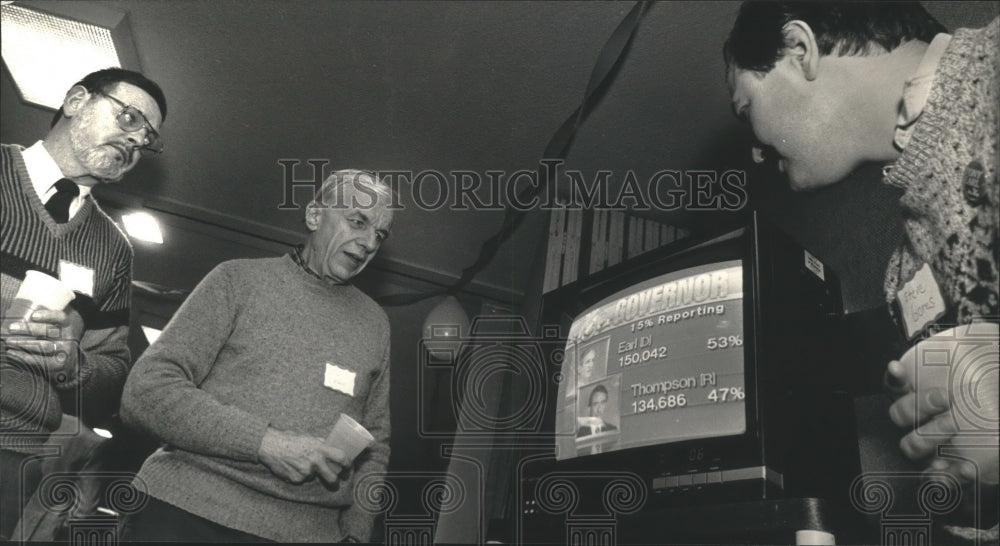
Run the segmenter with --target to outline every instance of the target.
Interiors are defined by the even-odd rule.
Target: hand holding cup
[[[8,309],[4,311],[2,333],[5,338],[7,334],[54,337],[43,333],[39,336],[29,324],[35,311],[42,310],[62,311],[75,296],[75,293],[58,279],[38,271],[31,270],[26,272],[25,278],[21,283],[15,296]]]
[[[84,330],[83,319],[75,310],[65,308],[76,294],[58,279],[37,271],[28,271],[11,304],[4,313],[0,334],[4,342],[6,356],[12,361],[49,375],[51,382],[60,383],[72,380],[77,374],[79,363],[79,340]]]
[[[354,419],[342,412],[331,433],[326,439],[326,443],[343,451],[347,458],[352,461],[373,443],[375,439],[368,430]]]
[[[888,374],[908,392],[890,406],[889,417],[896,425],[910,430],[900,441],[900,448],[907,457],[915,461],[929,461],[930,469],[949,471],[964,480],[979,479],[988,484],[998,483],[998,387],[998,324],[978,322],[949,329],[919,342],[896,361],[889,362]]]

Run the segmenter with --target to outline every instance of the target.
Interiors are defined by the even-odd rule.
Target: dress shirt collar
[[[902,150],[909,141],[914,126],[924,109],[934,80],[934,76],[941,59],[951,39],[951,35],[943,33],[938,33],[929,45],[916,71],[904,85],[901,107],[897,119],[897,124],[894,141],[897,147]]]
[[[23,150],[22,155],[29,177],[37,195],[43,204],[56,192],[55,183],[65,176],[40,140],[33,145]],[[84,200],[91,192],[91,186],[77,184],[80,191],[78,195],[70,205],[69,214],[72,218],[82,205]]]

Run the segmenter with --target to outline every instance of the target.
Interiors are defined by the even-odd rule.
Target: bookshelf
[[[545,293],[603,270],[631,258],[686,237],[690,233],[682,228],[634,215],[622,210],[590,209],[572,205],[551,210],[543,289]]]

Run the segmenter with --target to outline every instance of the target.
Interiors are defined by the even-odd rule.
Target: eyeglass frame
[[[137,132],[141,127],[145,127],[147,131],[146,138],[147,143],[137,149],[141,152],[147,152],[155,155],[163,152],[163,140],[160,134],[152,125],[149,121],[147,116],[138,108],[133,105],[128,104],[117,98],[101,90],[97,90],[96,93],[115,102],[122,109],[115,115],[116,121],[120,129],[130,133]],[[120,120],[121,116],[130,110],[136,111],[142,119],[143,125],[134,129],[130,130],[123,126]],[[148,147],[154,142],[160,142],[159,150]],[[153,135],[152,139],[149,135]]]

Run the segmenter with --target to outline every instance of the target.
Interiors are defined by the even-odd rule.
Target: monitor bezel
[[[559,288],[543,296],[541,318],[546,325],[556,320],[564,339],[573,320],[601,301],[651,279],[693,267],[724,263],[735,260],[741,261],[743,276],[743,310],[745,409],[745,431],[741,433],[674,441],[667,440],[656,444],[626,448],[598,454],[580,455],[556,462],[561,469],[577,471],[626,470],[648,477],[756,466],[763,464],[763,446],[757,386],[757,344],[755,323],[760,317],[758,302],[759,284],[758,259],[756,249],[756,230],[753,225],[707,237],[679,241],[628,260],[594,275]],[[555,403],[546,418],[548,430],[555,431]],[[549,394],[554,401],[558,393],[558,385],[553,384]],[[558,372],[559,364],[552,364]]]

